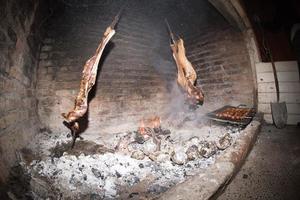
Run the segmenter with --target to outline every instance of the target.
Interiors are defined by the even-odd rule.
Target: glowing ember
[[[153,118],[152,122],[153,128],[159,128],[161,123],[161,121],[160,117],[157,116]]]
[[[140,123],[139,129],[139,133],[143,135],[145,135],[146,131],[145,130],[145,124],[143,118]]]
[[[145,130],[148,128],[154,129],[159,128],[160,128],[161,121],[160,117],[156,116],[146,119],[142,119],[139,126],[138,130],[141,135],[147,136],[148,134],[149,133]]]

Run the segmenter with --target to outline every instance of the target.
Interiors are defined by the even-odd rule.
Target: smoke
[[[190,120],[195,120],[202,116],[206,112],[201,106],[196,109],[191,107],[187,102],[187,95],[185,91],[178,85],[177,80],[177,67],[174,61],[163,58],[161,54],[160,55],[156,55],[156,57],[153,61],[153,66],[156,71],[161,77],[161,79],[165,81],[167,94],[166,95],[168,99],[168,103],[166,104],[163,112],[167,117],[171,121],[182,121],[189,116]],[[170,58],[173,59],[173,57],[170,53]],[[196,115],[192,118],[191,115]]]
[[[165,83],[167,90],[166,89],[168,101],[164,106],[164,110],[162,112],[166,117],[168,121],[177,121],[180,123],[186,119],[190,121],[195,121],[195,123],[203,118],[204,114],[207,113],[205,108],[199,105],[198,108],[192,108],[187,102],[187,95],[177,83],[177,67],[173,57],[172,52],[170,46],[170,38],[163,20],[159,20],[161,21],[152,25],[156,28],[156,36],[153,40],[151,44],[151,51],[149,54],[148,61],[153,68],[160,77],[161,80]],[[170,24],[175,19],[169,18]],[[179,24],[173,23],[176,30],[175,25],[181,25]]]
[[[173,83],[173,85],[170,94],[170,103],[167,109],[168,109],[168,112],[171,113],[175,111],[175,113],[178,112],[185,111],[187,109],[185,105],[185,96],[183,92],[179,87],[179,86],[175,80]]]
[[[194,106],[187,103],[187,95],[185,91],[183,91],[181,87],[177,84],[176,79],[173,83],[172,88],[169,94],[170,100],[170,101],[167,107],[166,108],[166,113],[168,113],[171,115],[175,115],[175,116],[179,113],[191,113],[191,112],[195,113],[199,116],[200,116],[206,113],[206,111],[205,107],[201,106]]]

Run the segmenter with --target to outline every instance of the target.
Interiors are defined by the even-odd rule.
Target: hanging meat
[[[167,20],[165,20],[166,23],[170,34],[171,40],[171,44],[170,44],[173,54],[174,59],[176,63],[178,72],[177,81],[184,91],[187,92],[189,101],[193,104],[200,104],[202,105],[204,100],[204,96],[200,87],[196,86],[196,82],[197,76],[196,72],[193,66],[189,60],[187,59],[183,39],[178,37],[178,39],[176,40],[172,31],[171,30]]]
[[[107,44],[113,36],[115,32],[114,28],[120,17],[121,11],[120,11],[113,21],[111,25],[107,27],[107,28],[103,35],[102,39],[95,53],[91,58],[86,61],[82,74],[82,79],[81,79],[79,92],[75,100],[75,104],[73,110],[67,113],[61,113],[64,118],[67,126],[71,131],[73,139],[72,148],[78,135],[77,134],[80,128],[78,123],[79,119],[83,117],[86,113],[88,108],[88,96],[89,92],[94,85],[96,80],[98,65],[104,49]]]

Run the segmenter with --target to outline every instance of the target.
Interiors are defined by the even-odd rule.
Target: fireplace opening
[[[1,7],[0,17],[3,22],[0,30],[1,54],[1,111],[4,117],[1,121],[0,149],[1,161],[1,181],[7,180],[11,167],[18,163],[18,167],[13,168],[15,180],[22,176],[22,190],[27,190],[22,194],[18,194],[10,188],[8,195],[26,195],[38,198],[68,198],[123,199],[144,197],[155,198],[175,185],[182,182],[209,166],[214,164],[218,157],[238,139],[248,123],[228,123],[212,121],[206,114],[224,106],[229,105],[236,109],[246,109],[247,117],[252,119],[256,98],[249,46],[246,32],[229,22],[210,1],[202,0],[127,1],[93,0],[78,1],[64,0],[47,1],[41,0],[34,0],[26,2],[14,0],[5,2]],[[115,27],[115,34],[105,47],[99,63],[95,83],[88,96],[88,109],[79,123],[81,136],[75,142],[74,148],[70,147],[72,136],[61,115],[71,110],[74,106],[74,101],[78,93],[84,65],[96,50],[106,29],[123,6],[120,18]],[[174,33],[183,40],[187,59],[192,64],[197,76],[195,86],[200,88],[204,95],[204,101],[202,105],[191,106],[187,100],[187,95],[177,82],[178,71],[170,46],[170,36],[165,22],[166,18]]]
[[[169,38],[164,19],[168,20],[174,32],[184,39],[187,57],[193,63],[198,76],[197,83],[202,89],[205,95],[205,102],[202,109],[213,110],[225,104],[234,104],[241,103],[249,105],[253,104],[253,83],[249,57],[244,37],[242,33],[233,27],[206,1],[194,2],[182,1],[142,2],[128,2],[117,26],[115,35],[105,50],[100,62],[97,82],[89,97],[88,124],[86,132],[93,134],[104,132],[103,128],[133,122],[134,124],[143,117],[154,114],[159,115],[166,113],[168,108],[174,111],[174,107],[184,107],[177,104],[183,102],[176,102],[178,96],[176,79],[177,71],[169,44]],[[47,27],[47,31],[41,51],[39,64],[37,85],[38,111],[42,123],[53,130],[66,130],[56,113],[62,113],[72,108],[78,90],[84,63],[92,56],[100,41],[105,28],[109,25],[122,6],[122,2],[93,3],[89,2],[79,3],[64,1],[63,10],[50,18]]]

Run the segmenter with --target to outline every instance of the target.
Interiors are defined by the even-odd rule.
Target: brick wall
[[[186,40],[187,52],[188,56],[196,67],[199,77],[198,83],[203,87],[206,96],[205,105],[210,110],[222,104],[239,102],[252,103],[252,78],[249,60],[242,34],[229,26],[207,1],[183,1],[175,0],[157,1],[143,1],[129,1],[127,6],[118,25],[116,34],[106,49],[99,67],[99,74],[96,86],[91,95],[90,107],[88,115],[89,122],[86,133],[93,133],[103,134],[103,128],[110,125],[116,126],[125,123],[132,122],[136,123],[141,117],[156,114],[163,114],[173,97],[170,88],[176,80],[176,66],[173,60],[169,46],[169,39],[163,19],[167,17],[174,31]],[[111,21],[124,1],[104,1],[100,3],[96,1],[65,1],[64,10],[53,17],[47,29],[47,37],[42,48],[38,72],[38,113],[43,124],[53,130],[60,131],[68,130],[62,124],[61,113],[69,111],[73,106],[75,97],[78,91],[82,68],[86,60],[93,54],[106,27]]]
[[[8,176],[8,169],[16,162],[16,151],[27,144],[37,132],[38,127],[37,108],[37,100],[35,97],[36,71],[38,53],[39,49],[39,38],[42,36],[38,29],[41,21],[34,19],[38,18],[42,19],[41,13],[37,12],[42,4],[40,1],[27,1],[15,0],[13,1],[1,1],[0,10],[0,184]]]
[[[206,107],[210,109],[215,109],[226,104],[236,105],[240,104],[253,105],[253,80],[248,52],[245,43],[243,34],[237,31],[228,25],[224,24],[222,26],[205,28],[202,29],[200,34],[188,37],[186,45],[187,47],[188,57],[195,67],[198,75],[198,84],[200,84],[205,94]]]
[[[227,104],[235,105],[244,104],[252,106],[254,98],[254,81],[252,75],[249,56],[247,48],[244,34],[230,25],[207,1],[180,1],[174,4],[167,4],[172,6],[167,15],[163,13],[160,14],[167,17],[176,33],[184,39],[188,59],[193,63],[198,75],[197,84],[201,86],[205,95],[205,99],[204,106],[207,111],[216,109]]]
[[[117,28],[117,32],[110,43],[106,48],[99,67],[99,74],[96,86],[90,97],[89,122],[86,132],[99,133],[104,126],[112,124],[118,125],[122,123],[135,122],[144,116],[159,114],[168,100],[166,84],[163,73],[158,72],[154,57],[160,57],[158,44],[162,37],[156,31],[155,23],[148,16],[148,12],[141,10],[146,2],[138,1],[129,6],[123,14]],[[45,39],[41,54],[39,68],[38,96],[39,100],[39,115],[44,124],[55,130],[66,130],[62,123],[61,113],[69,111],[74,106],[74,99],[78,92],[82,69],[85,62],[95,51],[105,29],[110,23],[122,4],[116,1],[111,1],[110,4],[99,4],[95,6],[84,7],[83,3],[72,7],[67,5],[63,14],[54,19],[49,27],[48,38]],[[166,60],[160,60],[172,66],[171,57]]]

